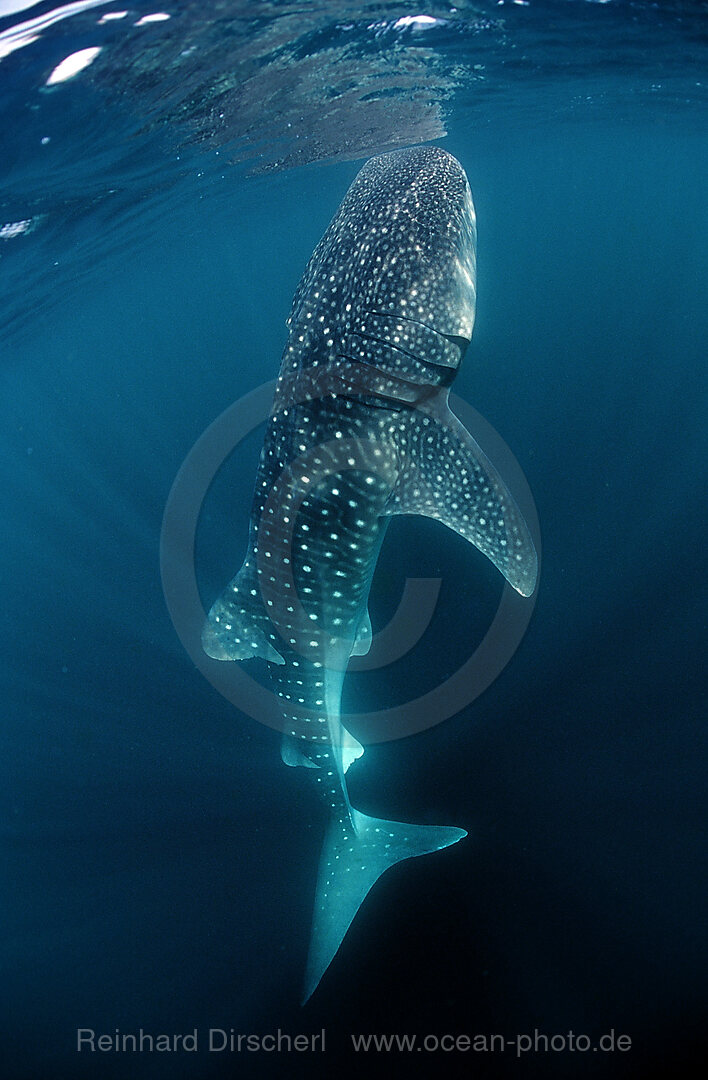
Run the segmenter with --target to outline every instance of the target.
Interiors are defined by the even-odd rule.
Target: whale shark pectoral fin
[[[386,510],[386,514],[419,514],[439,520],[469,541],[488,557],[521,596],[530,596],[535,589],[538,571],[538,558],[530,531],[515,501],[496,469],[473,437],[445,403],[439,401],[428,415],[421,410],[411,411],[400,423],[407,425],[404,444],[405,454],[397,485],[390,498]]]
[[[303,1004],[309,999],[336,953],[352,921],[370,889],[387,868],[404,859],[440,850],[467,836],[465,829],[450,827],[415,825],[369,817],[352,808],[351,815],[331,819],[320,859],[313,923],[304,989]]]
[[[201,635],[202,646],[207,655],[218,660],[241,660],[253,657],[258,657],[277,664],[285,664],[284,660],[267,638],[267,634],[270,621],[263,608],[257,587],[256,576],[247,559],[238,573],[211,607]]]
[[[373,633],[370,616],[367,608],[361,621],[353,647],[351,651],[351,655],[362,656],[367,654],[371,647]]]

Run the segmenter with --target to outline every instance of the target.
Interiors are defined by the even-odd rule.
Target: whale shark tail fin
[[[347,813],[341,818],[331,818],[320,860],[312,931],[303,998],[303,1004],[309,999],[336,953],[352,921],[370,889],[387,868],[404,859],[440,850],[467,836],[463,828],[407,824],[370,817],[352,808],[351,819]]]

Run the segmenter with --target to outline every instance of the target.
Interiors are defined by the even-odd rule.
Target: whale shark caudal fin
[[[440,850],[467,836],[463,828],[407,824],[370,817],[352,808],[351,821],[347,814],[343,820],[331,818],[320,860],[311,938],[304,989],[303,1004],[309,999],[336,953],[352,921],[370,889],[387,868],[404,859]]]
[[[285,664],[284,660],[266,637],[271,622],[263,609],[255,569],[247,558],[239,571],[212,606],[202,632],[202,646],[207,655],[217,660],[241,660],[253,657],[258,657],[277,664]]]

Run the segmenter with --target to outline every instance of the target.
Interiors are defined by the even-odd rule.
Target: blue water
[[[230,3],[98,4],[34,28],[16,28],[59,8],[0,2],[0,298],[3,744],[0,813],[4,873],[0,1077],[314,1076],[438,1066],[457,1076],[689,1076],[705,1058],[706,962],[706,499],[708,464],[706,109],[708,18],[703,4],[564,1],[496,4],[467,5]],[[281,766],[277,732],[242,715],[207,683],[182,648],[166,610],[159,573],[160,520],[177,470],[199,435],[232,401],[276,375],[291,297],[306,261],[363,159],[382,150],[431,139],[455,154],[468,172],[479,220],[477,328],[455,389],[491,422],[515,453],[536,500],[543,542],[542,578],[530,629],[502,676],[461,714],[412,738],[373,745],[350,773],[352,802],[376,816],[463,826],[470,836],[451,850],[392,868],[364,904],[321,988],[303,1011],[298,1006],[324,812],[302,772]],[[378,620],[391,616],[407,576],[443,577],[436,621],[409,661],[352,682],[349,694],[379,709],[455,670],[485,631],[502,587],[494,570],[457,537],[431,522],[394,521],[376,577]],[[243,552],[260,435],[254,433],[213,484],[197,534],[197,574],[207,604],[236,568]],[[628,1034],[629,1052],[353,1054],[352,1032],[530,1034]],[[327,1053],[76,1053],[77,1027],[103,1032],[243,1032],[327,1032]],[[93,63],[67,82],[45,84],[65,56],[100,46]],[[134,25],[158,11],[172,18]]]

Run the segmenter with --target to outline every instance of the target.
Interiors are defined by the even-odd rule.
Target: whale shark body
[[[243,565],[211,609],[201,637],[206,654],[222,661],[265,658],[274,692],[282,699],[283,762],[308,769],[328,808],[329,822],[321,857],[305,986],[305,1001],[318,985],[366,894],[385,869],[403,859],[441,849],[466,836],[464,829],[386,821],[362,814],[350,804],[345,773],[364,748],[341,724],[341,688],[350,656],[367,652],[372,638],[366,600],[389,517],[395,514],[423,514],[440,520],[485,553],[517,591],[527,597],[535,588],[538,561],[530,533],[515,503],[488,459],[448,406],[448,391],[471,338],[475,313],[476,217],[467,177],[457,160],[439,148],[419,147],[376,156],[363,166],[314,252],[297,289],[288,321],[288,335],[256,480],[247,553]]]

